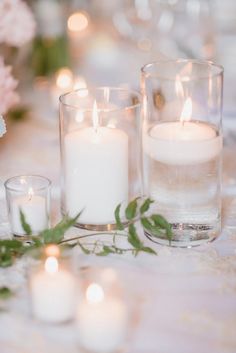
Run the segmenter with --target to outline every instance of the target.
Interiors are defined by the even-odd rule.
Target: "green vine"
[[[142,241],[137,230],[137,224],[140,224],[144,230],[151,232],[153,236],[157,236],[166,237],[171,243],[172,235],[172,229],[170,225],[162,215],[154,214],[148,215],[151,204],[154,202],[148,198],[144,200],[140,198],[136,198],[129,203],[124,212],[124,216],[121,215],[121,204],[118,205],[115,211],[115,218],[117,231],[113,232],[94,233],[85,234],[70,238],[64,239],[65,232],[75,225],[81,215],[81,211],[74,219],[67,216],[52,228],[44,230],[37,236],[32,236],[32,231],[22,211],[20,209],[20,215],[22,226],[27,236],[27,242],[15,239],[7,240],[0,240],[0,267],[7,267],[12,265],[16,259],[33,250],[42,251],[45,246],[49,244],[56,244],[60,246],[66,245],[69,247],[79,246],[85,255],[94,254],[100,256],[106,256],[110,254],[117,254],[132,253],[135,257],[141,252],[152,254],[156,254],[155,250],[145,245]],[[101,240],[97,240],[82,244],[81,240],[85,238],[92,238],[97,235],[112,235],[112,241],[109,245]],[[130,245],[126,248],[122,248],[117,245],[117,237],[125,237]]]

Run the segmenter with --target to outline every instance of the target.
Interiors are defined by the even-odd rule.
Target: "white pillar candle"
[[[153,159],[160,162],[172,165],[186,165],[202,163],[206,162],[214,158],[220,154],[222,147],[222,136],[219,136],[213,126],[207,123],[198,121],[187,121],[187,116],[191,117],[191,105],[189,100],[187,100],[184,107],[180,121],[166,122],[157,124],[144,133],[143,140],[143,147],[145,152]]]
[[[128,137],[126,133],[118,129],[98,126],[98,122],[94,121],[94,127],[89,127],[81,129],[68,133],[65,137],[65,188],[66,210],[70,216],[74,216],[83,209],[84,210],[80,218],[80,223],[91,224],[103,224],[114,223],[114,211],[117,205],[128,200]]]
[[[21,196],[17,197],[12,200],[11,217],[11,225],[13,234],[20,236],[26,235],[21,223],[20,214],[20,210],[22,211],[25,217],[26,221],[30,226],[33,234],[39,234],[40,232],[48,227],[48,219],[46,198],[42,197],[43,196],[34,195],[32,188],[30,188],[27,196]]]
[[[77,314],[77,324],[79,339],[81,346],[87,350],[93,352],[104,353],[108,353],[116,351],[121,347],[125,340],[127,333],[127,311],[125,305],[121,300],[114,298],[106,298],[103,291],[102,287],[95,283],[91,283],[87,289],[86,294],[86,299],[79,306]]]
[[[49,256],[46,260],[44,269],[34,274],[31,279],[30,284],[32,308],[33,315],[38,319],[46,322],[57,323],[68,321],[75,316],[76,294],[76,286],[74,276],[69,271],[59,268],[57,258],[53,256]]]

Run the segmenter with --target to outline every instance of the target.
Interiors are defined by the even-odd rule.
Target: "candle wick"
[[[95,100],[93,108],[92,119],[93,119],[93,123],[94,131],[97,133],[99,125],[99,116],[97,106],[96,100]]]
[[[28,192],[28,201],[32,201],[31,200],[33,196],[33,191],[31,187]]]

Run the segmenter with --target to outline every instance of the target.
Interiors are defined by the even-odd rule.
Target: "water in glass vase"
[[[173,123],[163,123],[151,128],[143,138],[143,148],[144,152],[143,159],[143,175],[144,193],[149,195],[154,201],[152,212],[161,214],[172,224],[173,232],[172,246],[183,246],[181,247],[194,246],[212,240],[219,234],[221,225],[221,197],[220,192],[221,182],[220,178],[221,170],[221,157],[222,139],[212,127],[211,125],[205,123],[201,123],[203,129],[210,129],[206,134],[210,134],[208,139],[190,140],[167,139],[159,138],[159,126]],[[169,241],[165,238],[155,237],[151,234],[146,234],[153,240],[160,243],[169,245]]]

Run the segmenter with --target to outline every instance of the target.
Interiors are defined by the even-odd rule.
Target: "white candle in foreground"
[[[46,322],[57,323],[64,322],[73,319],[75,314],[76,296],[76,286],[74,276],[69,271],[59,268],[57,258],[53,256],[49,256],[46,260],[44,269],[34,274],[31,279],[30,284],[32,308],[33,315],[38,319]]]
[[[30,188],[27,196],[21,196],[17,197],[12,200],[11,217],[11,225],[13,234],[20,236],[24,236],[25,232],[21,224],[20,214],[20,210],[22,211],[25,217],[26,221],[30,226],[34,235],[38,234],[44,229],[48,228],[48,224],[49,218],[47,211],[47,207],[46,198],[41,196],[35,195],[32,188]]]
[[[166,122],[157,124],[144,133],[143,140],[143,147],[145,152],[155,160],[164,163],[172,165],[186,165],[202,163],[206,162],[218,156],[222,149],[222,136],[219,136],[213,126],[207,123],[191,120],[193,121],[187,121],[186,116],[191,116],[191,105],[189,105],[189,101],[186,101],[180,121]],[[190,111],[186,113],[186,107],[189,107]]]
[[[126,133],[121,130],[113,128],[99,126],[97,119],[94,119],[94,126],[77,130],[69,133],[65,137],[65,188],[66,210],[70,216],[74,216],[83,209],[84,209],[79,221],[86,224],[103,224],[114,223],[114,211],[117,205],[128,200],[128,137]]]
[[[102,287],[96,283],[92,283],[87,288],[85,301],[80,304],[77,313],[77,324],[79,339],[81,346],[87,350],[92,352],[105,353],[113,352],[120,348],[124,342],[127,334],[127,311],[125,305],[121,300],[114,298],[106,298]]]

